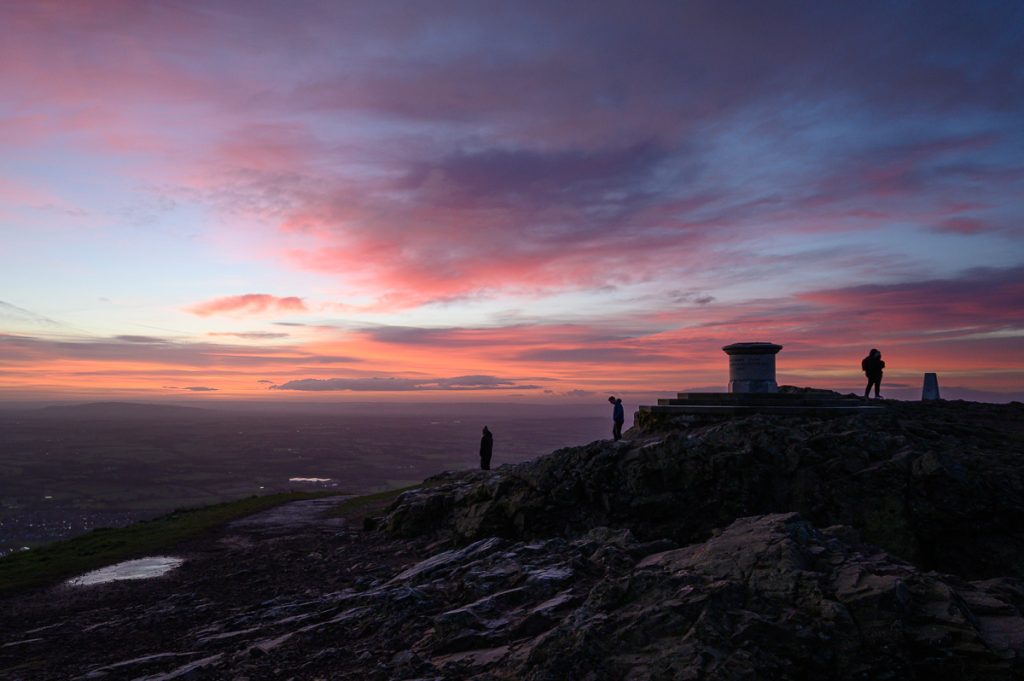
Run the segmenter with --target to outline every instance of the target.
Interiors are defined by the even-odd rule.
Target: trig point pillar
[[[783,346],[767,342],[742,342],[729,345],[722,348],[729,356],[729,393],[773,393],[777,392],[775,355],[781,350]]]
[[[937,373],[925,373],[921,401],[940,400],[940,395],[937,377]]]

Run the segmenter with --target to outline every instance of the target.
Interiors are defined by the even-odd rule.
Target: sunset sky
[[[0,400],[92,399],[457,400],[590,401],[621,393],[634,402],[689,389],[724,389],[728,378],[723,345],[739,341],[779,342],[779,383],[863,391],[860,358],[877,346],[888,364],[882,395],[919,396],[923,372],[937,372],[945,394],[993,400],[1024,399],[1024,4],[1017,2],[494,2],[8,1],[0,9]]]

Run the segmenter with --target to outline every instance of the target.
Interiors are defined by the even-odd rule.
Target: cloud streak
[[[514,380],[482,375],[470,375],[447,378],[419,378],[383,377],[318,379],[312,378],[289,381],[281,385],[274,385],[269,388],[275,390],[325,392],[329,391],[376,392],[449,391],[511,390],[537,390],[540,386],[520,383]]]
[[[249,340],[269,340],[286,338],[291,335],[287,333],[265,332],[210,332],[206,334],[211,337],[231,337]]]
[[[202,392],[216,392],[220,389],[206,386],[192,386],[184,387],[168,386],[164,386],[165,389],[174,390],[179,390],[197,393]]]
[[[25,324],[52,329],[62,326],[59,322],[4,301],[0,301],[0,322],[6,325]]]
[[[307,308],[301,298],[293,296],[285,297],[279,297],[267,294],[245,294],[218,298],[195,305],[187,309],[191,313],[202,317],[224,314],[253,315],[306,312]]]

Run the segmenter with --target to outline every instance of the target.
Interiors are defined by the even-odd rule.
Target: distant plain
[[[366,493],[411,484],[444,470],[477,467],[480,431],[485,424],[495,433],[494,466],[527,460],[563,446],[579,444],[605,437],[610,424],[603,406],[550,406],[510,404],[366,404],[311,405],[303,409],[218,410],[156,405],[106,403],[0,411],[0,554],[80,534],[94,528],[120,526],[171,511],[251,496],[293,490],[310,491],[328,489],[353,493]],[[327,479],[322,481],[299,481],[294,478]]]

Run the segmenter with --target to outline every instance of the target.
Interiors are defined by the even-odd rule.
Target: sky
[[[444,1],[418,2],[7,1],[0,14],[0,400],[62,399],[591,401],[616,393],[636,402],[687,390],[726,390],[729,366],[722,345],[765,340],[785,346],[776,359],[780,384],[863,391],[859,360],[876,346],[887,363],[882,395],[918,397],[924,372],[936,372],[945,395],[999,401],[1024,398],[1024,9],[1018,2]]]

